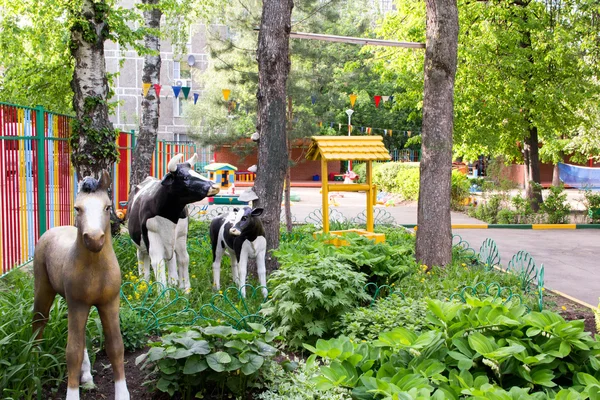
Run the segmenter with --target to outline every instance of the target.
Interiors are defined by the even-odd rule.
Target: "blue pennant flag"
[[[194,93],[193,95],[194,99],[194,104],[196,104],[199,97],[199,94],[198,93]]]
[[[179,96],[182,86],[172,86],[173,91],[176,99]]]

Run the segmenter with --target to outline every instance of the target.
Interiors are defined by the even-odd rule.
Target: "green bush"
[[[26,399],[41,398],[45,390],[56,391],[66,376],[66,360],[65,356],[68,328],[66,303],[59,295],[53,305],[42,339],[36,340],[31,325],[34,294],[33,287],[33,277],[17,269],[0,280],[0,399]],[[94,308],[88,321],[86,336],[90,359],[93,365],[96,354],[103,344],[102,329],[98,315]]]
[[[286,251],[282,249],[273,252],[280,262],[280,268],[272,273],[268,282],[271,289],[270,300],[265,303],[261,312],[272,321],[286,339],[287,345],[298,348],[304,342],[313,343],[320,337],[331,337],[333,323],[338,320],[339,316],[370,299],[363,288],[367,281],[367,276],[363,273],[356,271],[352,265],[340,261],[334,254],[334,247],[329,245],[331,254],[326,256],[317,252],[308,252],[299,247],[296,251]]]
[[[501,209],[501,204],[503,200],[503,196],[498,194],[493,194],[488,198],[486,202],[478,205],[474,207],[470,207],[467,212],[469,216],[491,224],[495,224],[498,223],[498,214]]]
[[[397,327],[403,327],[410,330],[420,331],[426,323],[425,317],[426,313],[426,301],[419,299],[403,299],[400,295],[392,294],[391,296],[377,301],[374,306],[369,308],[365,307],[356,309],[341,316],[340,321],[336,322],[335,325],[338,334],[346,336],[354,340],[364,340],[371,341],[376,339],[381,332],[391,330]]]
[[[148,343],[147,322],[136,312],[135,312],[128,307],[122,307],[119,314],[120,320],[120,328],[125,350],[131,352],[142,348]]]
[[[451,177],[451,207],[456,210],[463,209],[464,207],[464,200],[468,198],[470,191],[470,183],[468,178],[463,174],[453,169]]]
[[[320,357],[328,364],[320,366],[321,374],[311,380],[318,389],[327,390],[336,387],[352,389],[352,397],[358,399],[459,399],[466,395],[478,399],[540,399],[597,398],[600,391],[600,343],[584,331],[583,321],[566,321],[558,314],[548,311],[527,313],[525,306],[506,307],[497,301],[468,298],[466,304],[428,300],[427,322],[432,326],[418,333],[401,327],[380,334],[379,339],[372,343],[354,343],[346,337],[317,342],[315,347],[304,345],[313,353],[306,362],[310,365]],[[514,397],[507,394],[508,389]]]
[[[419,193],[419,180],[420,174],[418,165],[410,164],[405,164],[404,167],[401,163],[401,169],[400,167],[393,181],[394,185],[390,191],[399,194],[404,200],[413,201],[417,201]]]
[[[418,165],[399,162],[387,162],[385,163],[379,163],[374,165],[373,172],[373,181],[382,191],[393,193],[400,193],[396,181],[398,174],[408,169],[416,169],[418,172]],[[417,180],[417,188],[418,186],[418,178]]]
[[[353,163],[353,171],[359,176],[356,182],[357,183],[366,183],[366,163]],[[374,169],[377,165],[379,164],[374,164]]]
[[[272,362],[273,369],[269,374],[269,390],[258,395],[256,399],[265,400],[312,400],[316,399],[323,400],[350,400],[350,390],[339,387],[333,388],[327,391],[319,391],[316,386],[312,381],[320,373],[319,366],[314,363],[307,365],[304,360],[299,360],[297,368],[292,372],[287,372],[278,364]]]
[[[586,207],[586,211],[587,211],[592,223],[597,223],[598,221],[597,214],[594,214],[594,211],[600,209],[600,192],[594,192],[590,189],[586,189],[584,192],[584,204]]]
[[[569,204],[567,201],[567,195],[564,191],[564,187],[562,186],[551,186],[548,195],[540,207],[540,210],[546,214],[547,218],[547,223],[552,224],[564,224],[569,222],[569,217],[571,209]]]
[[[250,388],[262,387],[259,383],[268,364],[277,353],[277,349],[271,345],[276,335],[261,325],[248,323],[253,332],[239,331],[227,326],[214,326],[203,328],[173,328],[174,332],[163,337],[160,342],[152,343],[149,352],[137,358],[136,364],[143,363],[142,368],[150,368],[155,378],[149,382],[156,389],[172,396],[176,393],[180,393],[183,399],[200,398],[207,396],[220,399],[231,398],[231,394],[238,396],[245,394]]]

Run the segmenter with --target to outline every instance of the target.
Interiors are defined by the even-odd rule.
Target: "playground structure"
[[[391,157],[384,145],[382,136],[313,136],[306,158],[312,160],[321,160],[322,177],[328,177],[328,161],[337,160],[351,160],[364,161],[366,165],[366,184],[349,183],[345,184],[331,184],[326,180],[322,180],[322,216],[323,230],[314,234],[330,234],[341,237],[348,233],[356,233],[362,236],[372,239],[377,243],[385,241],[385,235],[374,233],[374,221],[373,210],[376,203],[377,189],[373,182],[373,161],[388,161]],[[329,193],[334,191],[355,192],[366,191],[366,230],[353,229],[349,230],[329,231]],[[346,244],[345,240],[336,238],[332,242],[337,246]]]
[[[209,198],[208,199],[209,204],[247,205],[249,202],[239,201],[239,194],[235,194],[235,182],[237,179],[237,167],[227,163],[212,163],[205,166],[203,169],[209,173],[209,179],[219,185],[220,185],[222,193]],[[231,193],[225,193],[228,189]],[[248,178],[250,176],[244,176]]]

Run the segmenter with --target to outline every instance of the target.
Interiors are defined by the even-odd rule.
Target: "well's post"
[[[328,171],[327,160],[323,157],[321,157],[321,164],[322,198],[322,203],[323,233],[325,234],[329,233],[329,215],[328,194],[329,190],[328,183]]]
[[[368,160],[366,163],[366,182],[368,186],[367,195],[366,217],[367,231],[370,232],[374,232],[374,221],[373,212],[374,204],[373,200],[374,196],[374,192],[372,178],[372,161]]]
[[[37,153],[37,170],[38,174],[37,187],[37,202],[38,224],[39,235],[41,236],[47,229],[46,212],[47,207],[46,200],[46,159],[45,136],[45,111],[42,106],[38,106],[35,108],[36,112],[36,131]]]

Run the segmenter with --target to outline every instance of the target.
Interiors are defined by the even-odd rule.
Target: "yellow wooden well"
[[[353,232],[373,239],[377,242],[383,242],[385,238],[384,234],[375,234],[373,210],[376,203],[377,188],[373,183],[372,170],[372,161],[387,161],[391,159],[389,152],[384,145],[382,136],[313,136],[306,158],[310,160],[321,160],[322,200],[323,233],[327,233],[342,236],[346,233]],[[333,191],[341,191],[350,192],[365,191],[367,195],[366,206],[366,230],[329,231],[329,193]],[[352,160],[366,162],[366,184],[329,184],[328,179],[328,170],[327,161]],[[346,242],[341,239],[333,242],[337,245],[342,245]]]

